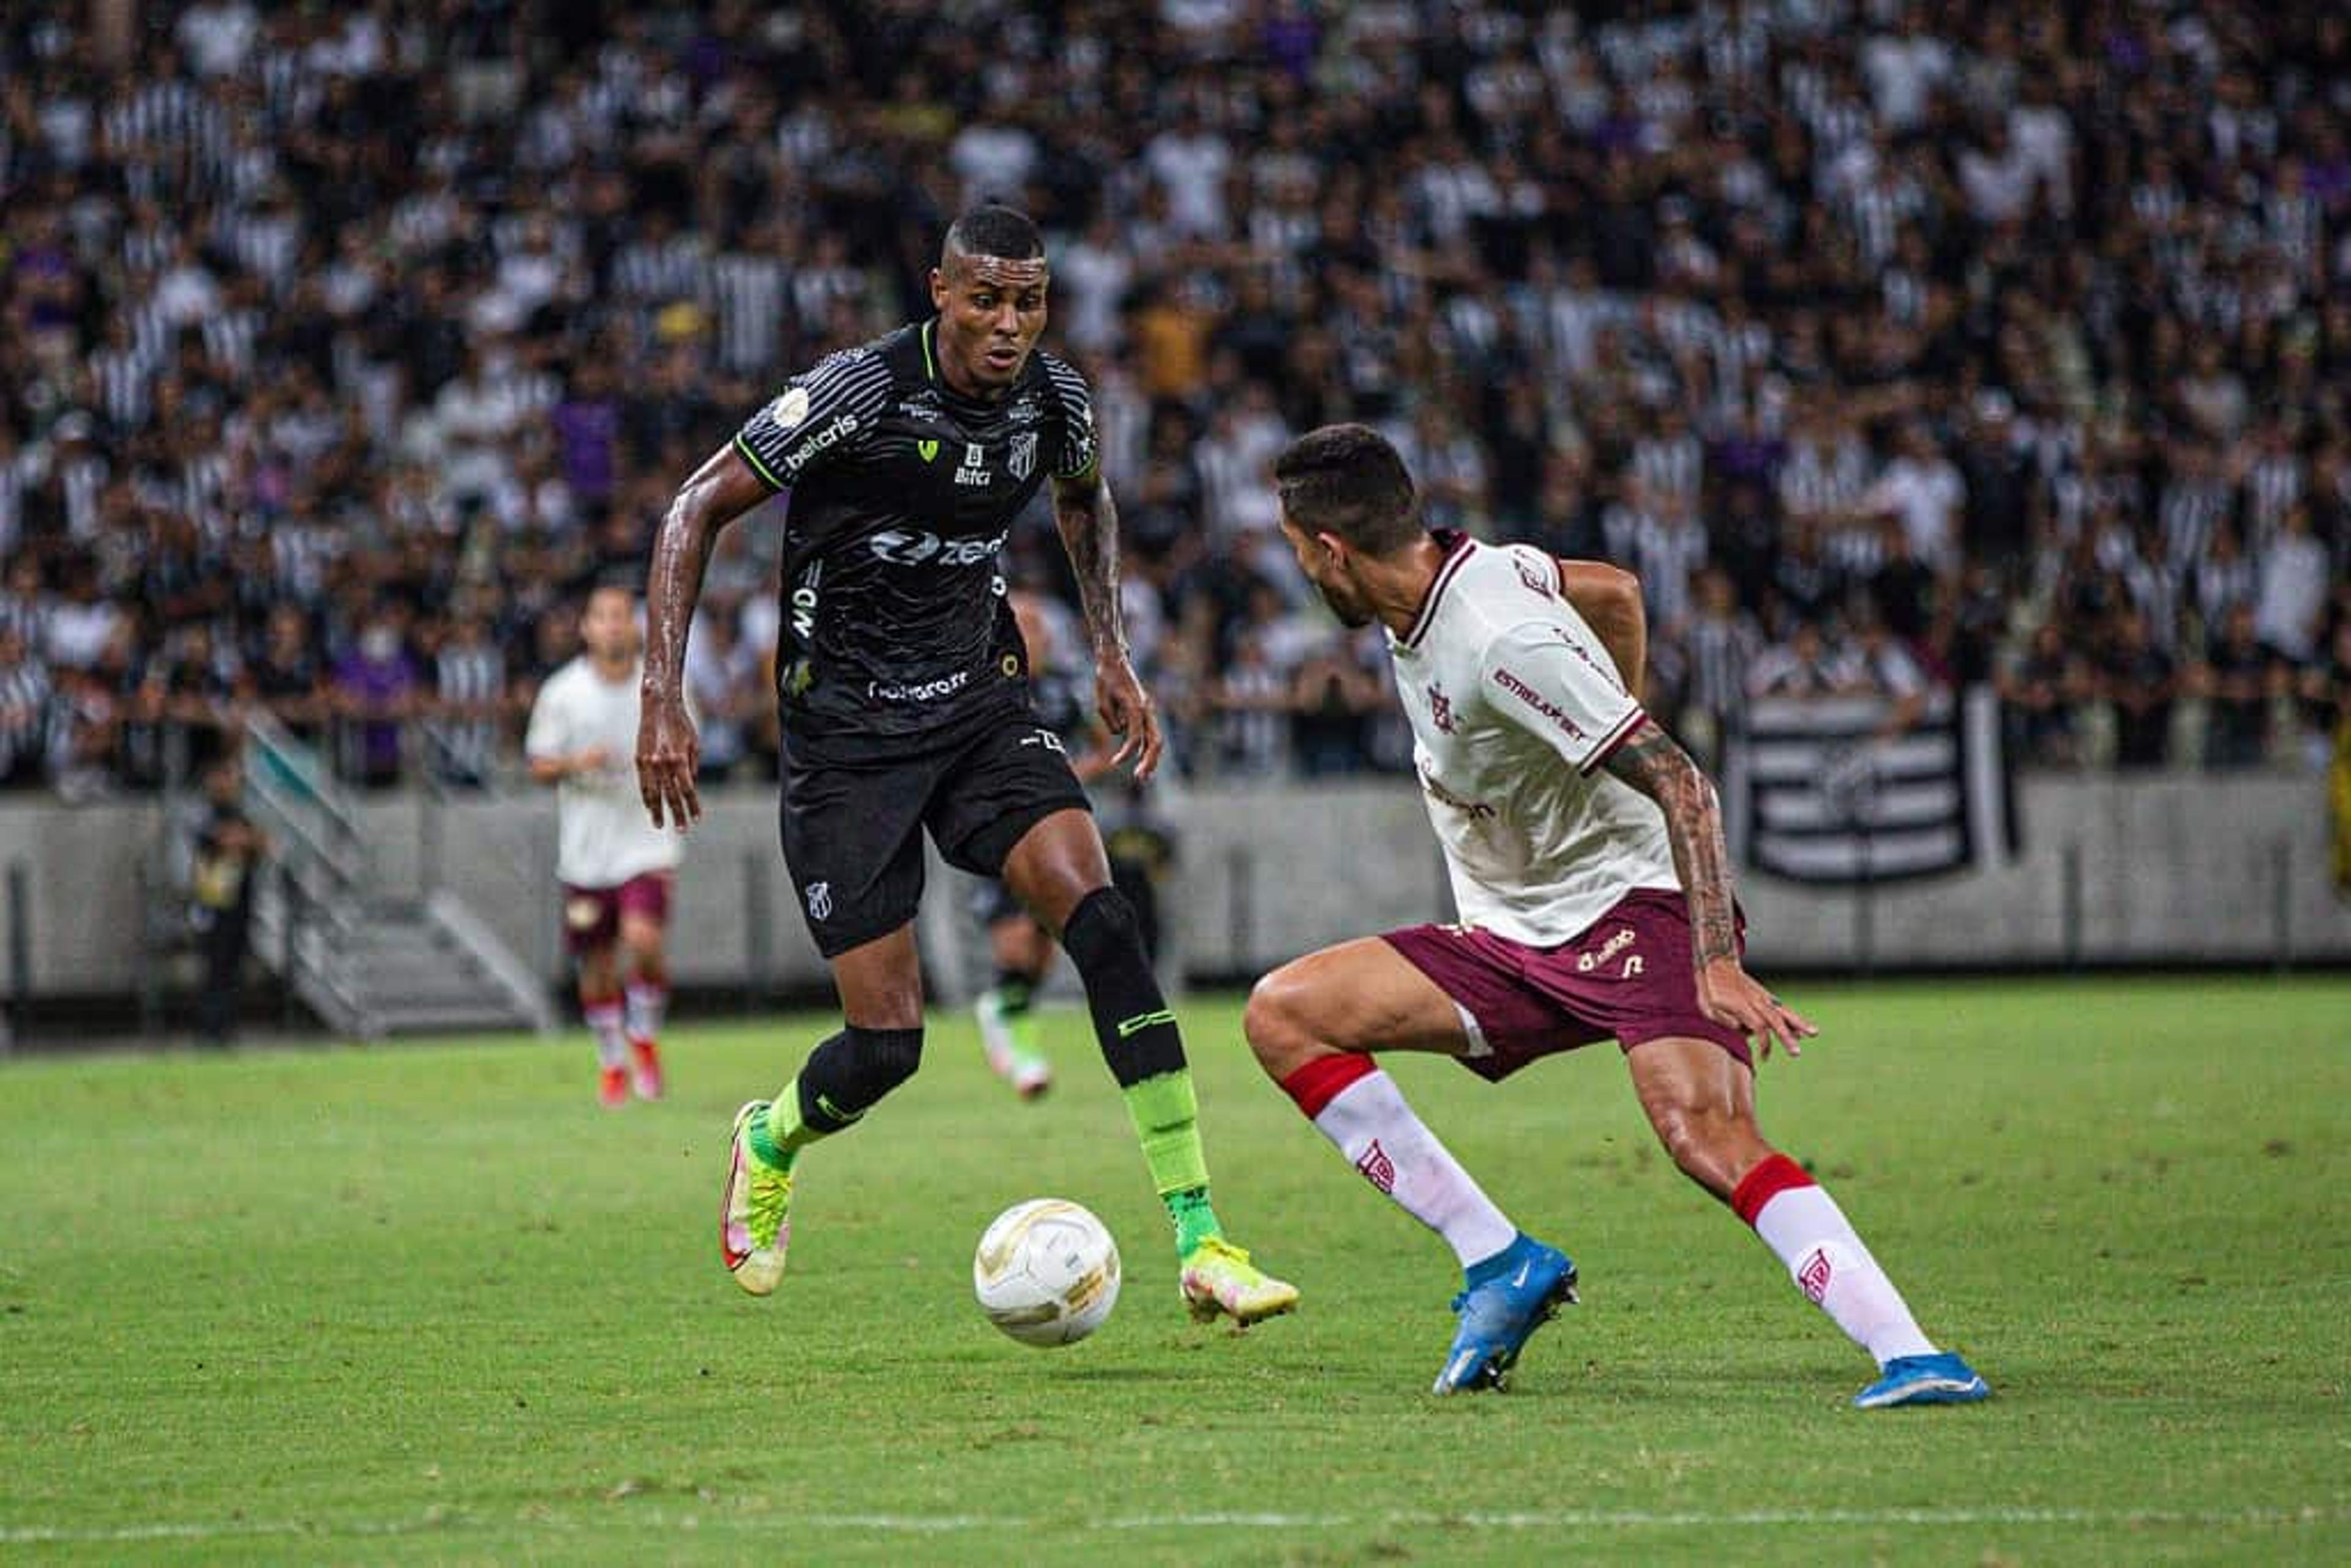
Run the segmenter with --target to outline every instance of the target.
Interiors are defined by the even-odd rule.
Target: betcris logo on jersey
[[[992,538],[944,539],[930,532],[892,528],[878,531],[868,538],[869,548],[876,558],[894,565],[965,568],[995,560],[1008,534],[1000,532]]]
[[[816,432],[793,443],[784,455],[781,466],[786,481],[794,480],[814,459],[843,439],[855,434],[861,426],[860,417],[854,412],[844,412]]]

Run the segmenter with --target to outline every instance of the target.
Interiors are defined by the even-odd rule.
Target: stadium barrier
[[[2351,963],[2351,910],[2332,887],[2325,785],[2314,776],[2022,777],[2017,784],[2019,838],[2014,853],[1954,874],[1856,889],[1803,884],[1742,869],[1740,892],[1758,968],[1830,970],[2213,964],[2279,966]],[[1172,942],[1193,982],[1240,981],[1326,942],[1451,915],[1443,869],[1415,789],[1393,779],[1160,792],[1180,848],[1164,901]],[[141,979],[141,857],[161,829],[160,803],[120,800],[74,806],[20,796],[0,804],[0,865],[19,867],[22,891],[8,903],[12,983],[26,999],[136,997]],[[551,985],[560,977],[552,800],[542,794],[370,796],[355,807],[371,880],[389,896],[422,895],[445,884]],[[826,981],[779,860],[772,787],[744,785],[710,791],[680,885],[671,951],[680,986],[732,993],[750,1007],[781,997],[822,995]]]

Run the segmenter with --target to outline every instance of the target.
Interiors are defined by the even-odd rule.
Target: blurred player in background
[[[1541,1056],[1613,1037],[1621,1044],[1642,1106],[1677,1166],[1752,1226],[1804,1294],[1878,1361],[1882,1375],[1855,1398],[1863,1407],[1980,1400],[1990,1389],[1959,1356],[1937,1350],[1833,1200],[1800,1166],[1765,1142],[1756,1124],[1750,1039],[1796,1053],[1814,1028],[1749,976],[1713,787],[1638,700],[1640,662],[1596,633],[1577,599],[1573,568],[1528,546],[1491,547],[1422,526],[1413,483],[1394,446],[1366,426],[1337,424],[1300,437],[1275,464],[1285,533],[1308,577],[1348,624],[1384,623],[1429,814],[1446,853],[1462,925],[1418,926],[1323,948],[1261,979],[1249,1001],[1245,1028],[1261,1065],[1368,1181],[1450,1243],[1465,1270],[1458,1329],[1435,1385],[1437,1393],[1500,1387],[1532,1331],[1574,1297],[1576,1270],[1565,1254],[1521,1233],[1413,1112],[1369,1053],[1380,1050],[1437,1051],[1495,1081]]]
[[[1038,1098],[1051,1085],[1051,1068],[1040,1048],[1032,1015],[1035,999],[1051,966],[1055,946],[1051,931],[1025,908],[1001,879],[988,879],[978,892],[976,913],[987,931],[995,974],[992,984],[974,1004],[987,1065],[1025,1100]],[[1114,748],[1106,745],[1089,700],[1091,693],[1083,673],[1069,657],[1042,597],[1028,589],[1015,589],[1008,597],[1029,658],[1033,701],[1040,722],[1058,737],[1078,781],[1088,786],[1109,771]]]
[[[577,963],[579,1000],[599,1052],[601,1100],[607,1107],[625,1104],[632,1088],[641,1099],[660,1098],[664,1081],[658,1044],[668,997],[664,931],[683,835],[648,823],[634,788],[632,756],[640,719],[641,639],[634,596],[624,588],[607,586],[593,591],[580,621],[583,651],[547,679],[532,710],[525,747],[532,779],[558,789],[559,833],[559,863],[567,946]]]
[[[737,1114],[724,1197],[721,1260],[747,1292],[772,1293],[785,1268],[796,1166],[808,1145],[852,1127],[920,1067],[924,997],[913,923],[924,883],[925,831],[951,865],[1006,882],[1024,906],[1058,932],[1085,989],[1097,1038],[1175,1230],[1182,1296],[1194,1316],[1249,1322],[1291,1309],[1298,1294],[1226,1239],[1211,1203],[1195,1090],[1178,1027],[1148,962],[1133,905],[1113,885],[1102,840],[1059,736],[1041,723],[998,562],[1013,519],[1047,484],[1086,615],[1098,711],[1139,777],[1156,768],[1164,744],[1159,720],[1128,659],[1119,601],[1117,511],[1098,466],[1090,389],[1075,370],[1036,347],[1046,321],[1049,267],[1035,224],[1009,207],[980,206],[955,221],[929,281],[936,316],[827,359],[789,382],[685,481],[656,532],[650,573],[650,633],[636,758],[643,799],[653,821],[684,825],[698,815],[696,735],[682,696],[683,652],[712,539],[732,520],[788,488],[779,679],[783,848],[812,936],[831,967],[844,1021],[773,1099],[748,1102]]]

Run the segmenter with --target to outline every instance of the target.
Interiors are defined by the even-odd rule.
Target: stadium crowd
[[[2061,6],[1835,0],[1580,6],[1218,0],[1116,5],[820,5],[523,4],[511,0],[121,6],[25,0],[0,30],[0,781],[89,795],[200,764],[244,704],[266,703],[360,782],[486,780],[508,765],[536,682],[573,650],[569,607],[611,573],[633,574],[671,489],[796,367],[927,310],[923,277],[948,217],[984,196],[1024,204],[1055,236],[1055,343],[1088,371],[1126,530],[1128,622],[1189,772],[1322,774],[1407,765],[1375,638],[1333,629],[1281,546],[1266,468],[1290,434],[1343,417],[1388,430],[1425,483],[1430,520],[1630,565],[1650,594],[1653,703],[1704,744],[1754,695],[1998,681],[2023,757],[2052,767],[2283,764],[2316,754],[2351,701],[2351,16],[2335,7],[2085,0]],[[690,655],[713,772],[756,771],[770,755],[778,506],[726,537]],[[1010,545],[1012,578],[1067,591],[1043,509]],[[128,10],[143,21],[113,54],[92,17]]]

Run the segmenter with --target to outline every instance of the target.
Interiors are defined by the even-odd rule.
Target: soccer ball
[[[1107,1319],[1118,1297],[1122,1270],[1115,1242],[1098,1218],[1079,1204],[1057,1198],[1035,1198],[1006,1209],[982,1234],[974,1260],[974,1291],[980,1306],[998,1329],[1024,1344],[1045,1348],[1074,1343],[1090,1335]]]

